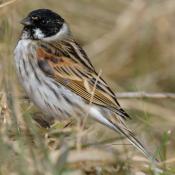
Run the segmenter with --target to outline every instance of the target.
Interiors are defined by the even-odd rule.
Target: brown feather
[[[52,44],[46,42],[44,47],[43,42],[38,49],[37,52],[37,58],[40,60],[47,61],[48,65],[54,72],[52,76],[54,79],[76,94],[80,96],[88,102],[86,103],[90,103],[92,96],[92,91],[95,85],[95,91],[94,91],[92,103],[103,107],[113,111],[120,115],[123,119],[129,116],[125,112],[120,106],[116,99],[115,95],[104,80],[100,77],[99,77],[84,51],[79,49],[81,47],[71,39],[71,41],[66,41],[68,40],[52,43]],[[47,50],[44,48],[49,48]],[[68,82],[64,80],[68,80],[69,84]],[[96,86],[95,84],[96,81]]]

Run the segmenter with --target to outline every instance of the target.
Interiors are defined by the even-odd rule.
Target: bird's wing
[[[85,53],[79,45],[73,40],[68,40],[70,41],[65,41],[52,43],[48,43],[38,42],[39,46],[37,50],[37,54],[38,64],[42,71],[56,81],[72,91],[73,92],[78,95],[85,99],[88,103],[92,103],[103,107],[113,111],[117,113],[122,118],[118,118],[121,122],[123,117],[124,118],[129,117],[127,113],[122,109],[116,99],[115,95],[104,80],[97,74],[94,68]],[[117,132],[121,133],[122,135],[127,137],[132,144],[143,153],[145,154],[148,159],[154,160],[153,156],[149,153],[138,139],[134,135],[125,125],[123,122],[113,123],[108,117],[101,115],[101,113],[92,106],[89,111],[95,119]]]
[[[83,49],[72,39],[62,41],[49,43],[38,42],[39,46],[36,53],[37,53],[38,64],[44,73],[51,77],[64,86],[87,101],[87,103],[92,103],[103,107],[111,110],[115,112],[119,115],[124,118],[129,117],[127,113],[122,109],[117,101],[116,97],[105,81],[101,77],[101,76],[97,74],[95,70]]]

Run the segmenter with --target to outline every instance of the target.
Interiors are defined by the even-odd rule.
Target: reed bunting
[[[22,20],[23,28],[21,35],[14,52],[17,72],[21,83],[30,99],[45,113],[58,119],[64,119],[73,116],[84,116],[88,111],[88,115],[104,125],[128,138],[130,142],[148,158],[152,160],[152,155],[148,152],[142,144],[126,126],[124,120],[130,117],[120,106],[114,93],[108,85],[96,71],[85,52],[72,36],[68,25],[64,19],[56,13],[47,9],[39,9],[29,13],[27,17]]]

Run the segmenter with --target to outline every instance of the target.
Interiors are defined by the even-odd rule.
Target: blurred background
[[[131,98],[119,99],[120,103],[133,118],[127,123],[146,146],[160,161],[156,168],[151,166],[149,162],[123,138],[103,126],[92,121],[88,121],[83,129],[78,126],[77,122],[73,122],[66,128],[64,123],[55,122],[49,129],[41,126],[47,126],[47,122],[42,114],[34,108],[33,104],[29,100],[24,98],[25,94],[21,88],[16,76],[14,65],[13,51],[15,47],[22,28],[19,21],[31,11],[40,8],[49,8],[63,16],[68,23],[74,36],[83,47],[89,56],[97,71],[102,70],[102,75],[116,93],[125,92],[138,92],[142,91],[160,93],[170,92],[175,93],[175,34],[174,30],[175,24],[175,1],[171,0],[107,0],[71,0],[67,1],[63,0],[32,0],[28,1],[20,0],[11,0],[13,1],[0,0],[0,174],[4,175],[11,174],[41,174],[88,175],[113,175],[117,174],[121,175],[130,174],[138,175],[153,174],[171,175],[175,174],[175,104],[173,99],[167,98],[161,98],[157,99],[149,98]],[[32,118],[35,118],[36,123]]]

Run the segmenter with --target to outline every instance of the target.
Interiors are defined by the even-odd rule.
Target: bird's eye
[[[40,19],[36,16],[32,16],[32,20],[37,20]]]

